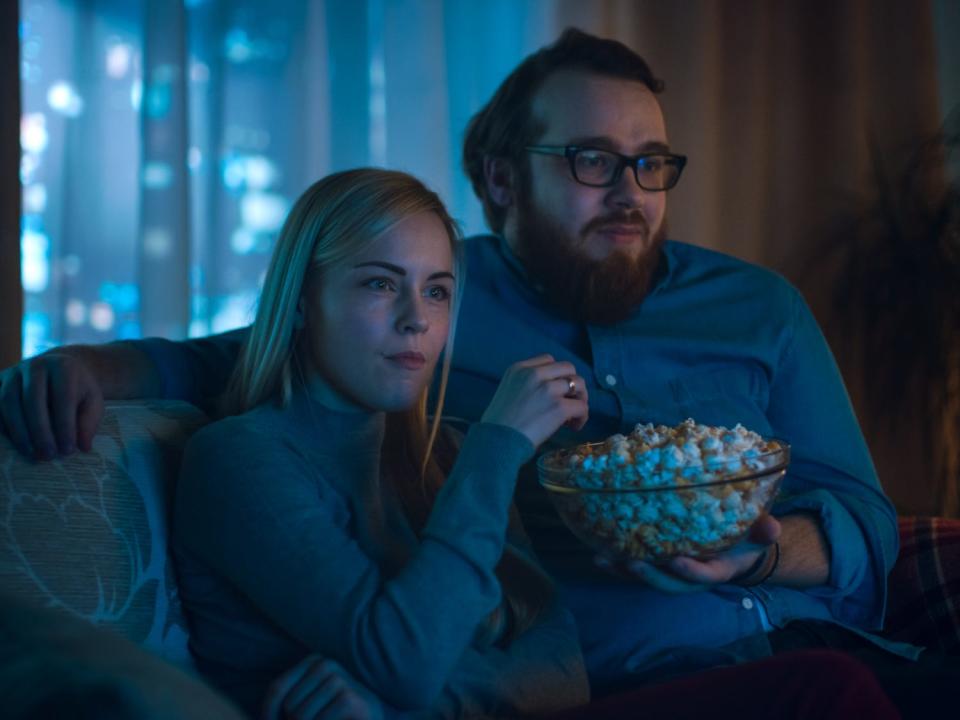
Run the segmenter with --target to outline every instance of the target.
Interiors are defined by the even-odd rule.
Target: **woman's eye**
[[[376,290],[392,290],[394,287],[393,283],[389,279],[383,278],[374,278],[365,282],[363,286]]]
[[[429,297],[434,300],[441,301],[448,301],[451,295],[449,290],[442,286],[434,286],[429,288],[427,292]]]

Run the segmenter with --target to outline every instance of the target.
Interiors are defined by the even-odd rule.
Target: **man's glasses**
[[[592,187],[610,187],[618,182],[625,167],[629,166],[633,168],[637,184],[643,189],[649,191],[667,191],[676,185],[687,161],[686,156],[659,152],[644,153],[634,156],[627,156],[615,152],[586,147],[574,146],[535,145],[525,147],[527,151],[532,153],[563,156],[567,158],[572,175],[577,182]]]

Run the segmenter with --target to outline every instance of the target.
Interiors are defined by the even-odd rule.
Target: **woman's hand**
[[[318,655],[310,655],[275,680],[268,689],[260,720],[383,720],[383,710],[379,699],[351,676],[344,668],[334,661]]]
[[[565,423],[578,431],[586,423],[588,416],[588,398],[584,379],[578,375],[573,364],[565,361],[558,362],[550,355],[542,355],[513,364],[505,373],[495,394],[481,420],[510,427],[522,433],[537,447]]]

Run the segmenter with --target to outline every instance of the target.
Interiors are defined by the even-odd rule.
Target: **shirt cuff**
[[[874,605],[882,609],[883,581],[881,577],[879,589],[871,571],[871,551],[861,526],[852,514],[836,497],[824,490],[814,490],[786,498],[776,503],[771,511],[774,516],[784,516],[792,513],[807,512],[816,515],[828,546],[830,566],[827,585],[808,589],[807,593],[831,600],[838,600],[855,596],[859,599],[857,606]],[[837,608],[831,602],[832,609],[836,615]]]

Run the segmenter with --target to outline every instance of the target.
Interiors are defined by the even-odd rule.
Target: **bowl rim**
[[[749,459],[757,459],[783,454],[783,459],[775,465],[741,475],[685,485],[669,484],[639,487],[607,487],[589,488],[576,485],[558,483],[543,476],[548,473],[561,473],[565,471],[561,468],[549,468],[545,466],[545,458],[565,452],[570,452],[576,447],[599,445],[606,441],[599,441],[581,444],[568,448],[561,448],[541,454],[536,461],[539,484],[549,490],[563,494],[582,493],[617,494],[655,492],[667,490],[689,490],[712,487],[747,481],[774,474],[784,475],[791,461],[791,445],[780,438],[763,438],[767,441],[775,441],[781,445],[779,449],[764,453]],[[704,467],[701,465],[689,467]]]

